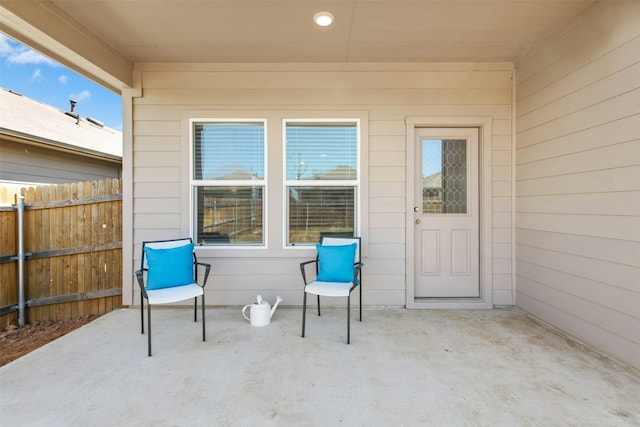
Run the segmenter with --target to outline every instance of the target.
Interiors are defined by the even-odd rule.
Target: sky
[[[103,123],[108,127],[122,131],[122,108],[120,96],[31,49],[0,33],[0,87],[11,90],[30,98],[66,111],[70,109],[69,100],[74,99],[77,103],[75,111],[82,117],[90,117]]]

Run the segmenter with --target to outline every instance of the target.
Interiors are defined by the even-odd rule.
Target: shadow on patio
[[[78,426],[82,425],[229,426],[374,426],[640,426],[640,377],[635,370],[623,368],[546,329],[515,310],[364,310],[364,322],[352,322],[352,345],[346,345],[345,310],[326,308],[321,319],[314,315],[314,305],[309,310],[306,339],[300,338],[301,310],[292,308],[277,309],[270,326],[254,329],[242,318],[239,308],[207,309],[207,342],[201,342],[201,327],[193,323],[191,309],[157,309],[153,312],[153,357],[146,356],[146,335],[140,335],[139,309],[124,309],[108,314],[0,369],[0,415],[3,425],[36,426]]]

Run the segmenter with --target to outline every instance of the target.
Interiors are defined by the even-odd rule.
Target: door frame
[[[493,308],[492,287],[492,187],[491,183],[492,175],[492,117],[432,117],[410,116],[405,118],[406,128],[406,213],[405,221],[406,241],[406,308],[475,308],[482,309]],[[436,128],[459,127],[472,127],[478,129],[479,169],[479,208],[480,222],[479,226],[480,240],[479,248],[480,252],[480,296],[476,298],[415,298],[415,236],[413,224],[413,213],[415,186],[415,129],[424,127]]]

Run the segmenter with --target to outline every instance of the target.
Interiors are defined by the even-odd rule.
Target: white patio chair
[[[317,295],[317,304],[318,316],[321,316],[320,301],[320,296],[333,297],[347,297],[347,344],[350,344],[350,315],[351,293],[355,288],[359,288],[359,320],[362,321],[362,290],[361,269],[363,265],[361,261],[361,239],[357,237],[322,237],[321,243],[316,245],[318,253],[316,259],[302,262],[300,268],[304,284],[302,332],[302,338],[305,334],[307,294]],[[311,281],[307,279],[307,269],[310,264],[315,264],[315,278]]]
[[[205,319],[205,298],[204,289],[210,273],[211,265],[207,263],[198,262],[194,250],[194,245],[191,238],[168,240],[146,241],[142,245],[141,268],[135,273],[141,292],[140,306],[141,310],[141,324],[142,334],[144,334],[144,300],[147,299],[148,335],[148,356],[151,356],[151,305],[166,304],[194,298],[194,322],[197,322],[197,297],[202,296],[202,339],[206,342]],[[204,275],[201,285],[198,279],[198,271],[204,269]]]

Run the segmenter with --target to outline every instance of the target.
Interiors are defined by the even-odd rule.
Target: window
[[[424,214],[467,214],[467,139],[422,139],[423,172],[422,185],[423,210]]]
[[[287,245],[313,244],[319,241],[321,233],[343,233],[352,235],[357,228],[356,224],[359,186],[358,153],[358,121],[295,121],[289,120],[284,123],[285,147],[285,163],[286,237]]]
[[[265,241],[264,234],[265,176],[265,121],[216,121],[192,120],[192,181],[194,220],[194,240],[201,245],[263,245]]]

